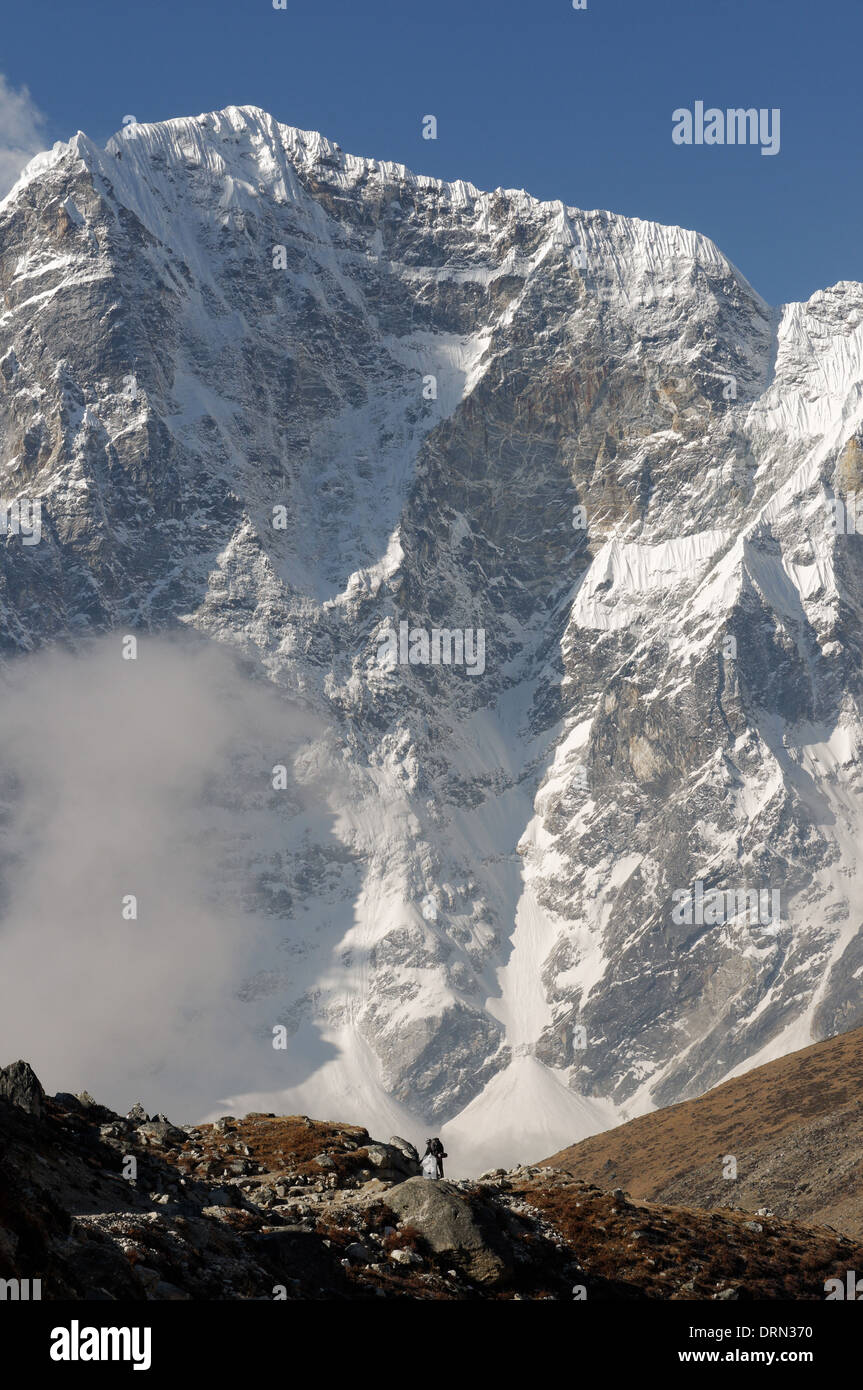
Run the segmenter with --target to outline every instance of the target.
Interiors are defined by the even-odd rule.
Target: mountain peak
[[[258,1110],[313,1109],[402,1132],[434,1122],[465,1160],[510,1162],[715,1084],[755,1057],[764,1060],[863,1019],[855,982],[862,962],[858,802],[846,792],[863,774],[863,702],[857,642],[863,614],[854,501],[863,485],[863,312],[853,285],[774,314],[708,239],[689,231],[430,178],[357,156],[250,106],[146,125],[129,120],[102,151],[82,134],[32,164],[0,215],[0,434],[9,522],[0,555],[0,638],[9,657],[47,645],[81,646],[62,683],[113,692],[117,632],[154,644],[136,671],[167,671],[141,712],[187,709],[159,634],[194,631],[216,649],[240,650],[254,675],[229,720],[218,700],[212,723],[245,729],[217,776],[209,750],[197,813],[177,827],[160,781],[149,793],[166,840],[130,833],[155,902],[147,937],[164,1028],[148,1025],[133,1049],[146,1076],[182,1049],[191,1005],[201,1039],[169,1102],[204,1111],[227,1094]],[[127,957],[142,938],[122,938],[116,977],[102,955],[117,933],[68,866],[92,862],[76,835],[89,773],[28,812],[28,824],[59,823],[54,860],[21,872],[20,909],[47,937],[39,996],[16,995],[7,1008],[26,1047],[44,996],[65,999],[72,936],[76,975],[103,982],[122,1019],[135,1014]],[[51,765],[77,767],[92,727],[53,705],[56,678],[39,661],[9,750],[63,738]],[[87,1062],[104,1057],[94,1085],[111,1086],[117,1018],[95,1004]],[[40,885],[79,907],[75,929],[56,939]],[[177,921],[188,931],[225,970],[202,970],[192,943],[177,961]],[[188,850],[174,877],[189,897],[165,905],[163,864]],[[157,776],[144,731],[142,747],[115,755]],[[310,747],[291,761],[282,744],[296,721]],[[275,789],[268,768],[295,766],[295,786]],[[0,935],[0,978],[16,975],[4,958],[20,937]],[[276,1027],[291,1041],[283,1054],[268,1045]],[[197,749],[198,720],[179,742]]]
[[[155,122],[138,122],[129,116],[101,150],[82,132],[32,159],[7,197],[10,202],[25,185],[45,173],[68,154],[81,159],[94,172],[99,172],[131,196],[134,177],[150,178],[154,159],[189,172],[196,169],[247,188],[255,197],[266,193],[282,203],[297,194],[291,172],[313,173],[322,182],[351,192],[369,183],[381,189],[404,187],[442,198],[454,208],[471,209],[480,227],[503,199],[519,219],[544,222],[554,243],[580,248],[590,257],[607,254],[609,233],[614,241],[613,259],[630,258],[647,273],[676,259],[721,267],[746,281],[709,238],[690,230],[601,211],[582,211],[559,200],[541,201],[523,189],[498,188],[486,193],[467,180],[448,181],[417,173],[398,162],[345,154],[339,145],[318,132],[284,124],[256,105],[232,105],[220,110]],[[125,176],[119,178],[107,159],[126,161]]]

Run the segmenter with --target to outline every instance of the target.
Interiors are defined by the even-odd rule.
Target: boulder
[[[475,1197],[472,1201],[453,1184],[445,1180],[430,1181],[421,1177],[412,1177],[393,1187],[386,1197],[387,1204],[403,1222],[417,1228],[432,1251],[460,1266],[471,1278],[484,1283],[500,1282],[511,1267],[512,1261],[508,1245],[496,1225],[491,1210]]]
[[[237,1207],[241,1205],[242,1200],[236,1188],[230,1187],[212,1188],[207,1195],[207,1203],[210,1208],[217,1208]]]
[[[40,1082],[28,1063],[19,1060],[4,1068],[0,1068],[0,1096],[19,1108],[39,1118],[44,1114],[45,1094]]]
[[[53,1097],[54,1102],[66,1110],[72,1113],[83,1113],[84,1108],[80,1104],[76,1096],[70,1093],[62,1092],[56,1092]]]
[[[404,1265],[418,1265],[422,1264],[422,1258],[412,1250],[406,1249],[395,1249],[390,1252],[390,1259],[392,1262]]]
[[[118,1121],[122,1118],[109,1108],[98,1103],[88,1091],[83,1091],[74,1096],[68,1093],[58,1093],[54,1098],[64,1109],[84,1117],[89,1121],[93,1121],[109,1123]]]
[[[420,1162],[418,1150],[412,1143],[398,1136],[390,1136],[389,1144],[399,1150],[405,1157],[410,1162],[416,1166],[418,1176]]]
[[[418,1159],[394,1143],[385,1144],[371,1141],[366,1147],[369,1167],[375,1170],[375,1177],[381,1180],[398,1183],[419,1174],[420,1168]],[[406,1145],[406,1141],[401,1140],[400,1144]],[[417,1155],[414,1148],[413,1155]]]
[[[167,1147],[174,1147],[185,1142],[186,1138],[185,1132],[172,1125],[169,1121],[159,1118],[139,1124],[138,1129],[139,1134],[149,1136],[157,1141],[161,1145]]]

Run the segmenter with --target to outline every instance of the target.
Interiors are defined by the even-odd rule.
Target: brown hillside
[[[707,1208],[730,1207],[754,1210],[766,1206],[784,1218],[832,1225],[858,1236],[863,1232],[863,1034],[863,1027],[821,1042],[757,1068],[694,1099],[648,1114],[563,1150],[547,1161],[586,1181],[624,1187],[639,1197]],[[737,1158],[737,1180],[724,1179],[722,1159],[729,1154]]]

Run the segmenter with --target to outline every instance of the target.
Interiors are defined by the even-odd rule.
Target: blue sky
[[[287,10],[274,10],[271,0],[150,0],[138,5],[106,0],[9,0],[4,17],[0,68],[8,83],[0,107],[0,146],[11,90],[26,85],[45,123],[39,130],[46,146],[81,129],[102,144],[129,113],[146,122],[235,104],[257,104],[287,123],[321,131],[353,153],[398,160],[418,172],[470,180],[482,188],[523,187],[537,196],[692,227],[710,235],[770,302],[801,298],[840,279],[863,279],[860,226],[863,219],[863,98],[859,67],[863,45],[862,0],[588,0],[587,11],[574,11],[571,0],[352,0],[287,0]],[[671,140],[672,112],[701,100],[709,107],[781,108],[781,150],[772,158],[749,146],[678,146]],[[429,113],[438,117],[438,140],[423,140],[420,121]]]

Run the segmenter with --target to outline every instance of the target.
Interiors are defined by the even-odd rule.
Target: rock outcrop
[[[0,1096],[0,1280],[37,1280],[43,1300],[183,1301],[190,1300],[488,1300],[824,1298],[824,1281],[863,1267],[863,1245],[831,1230],[788,1223],[767,1212],[704,1213],[635,1200],[619,1188],[609,1192],[550,1165],[495,1170],[474,1181],[439,1181],[410,1176],[387,1179],[368,1157],[376,1145],[364,1128],[256,1113],[203,1125],[162,1129],[65,1096],[45,1099],[41,1115]]]
[[[12,1104],[38,1118],[42,1116],[45,1100],[45,1094],[39,1081],[29,1064],[20,1060],[0,1069],[0,1098],[7,1100]]]

